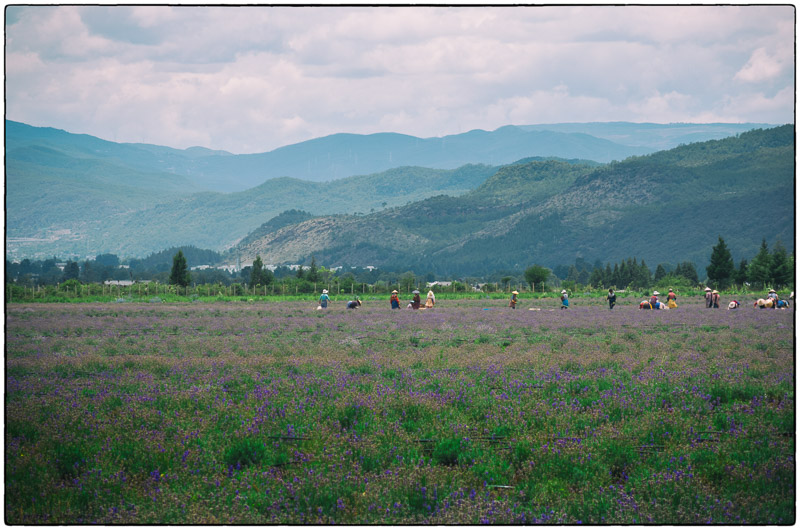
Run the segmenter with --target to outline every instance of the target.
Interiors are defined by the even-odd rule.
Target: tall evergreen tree
[[[710,259],[710,263],[706,268],[707,275],[710,282],[717,287],[724,288],[731,284],[735,270],[734,263],[730,252],[721,236],[719,236],[717,245],[713,247]]]
[[[264,268],[262,259],[258,254],[253,263],[250,273],[250,284],[253,286],[259,285],[264,286],[270,284],[272,279],[272,272]]]
[[[748,280],[748,264],[747,260],[743,258],[740,263],[739,267],[736,271],[734,275],[734,282],[739,285],[744,285]]]
[[[315,282],[319,281],[319,275],[317,266],[314,255],[312,255],[311,263],[306,275],[306,279],[310,282]]]
[[[779,239],[775,244],[771,258],[771,268],[770,279],[774,288],[786,286],[792,281],[793,275],[793,268],[790,263],[789,257],[787,251]]]
[[[643,259],[639,267],[638,275],[638,279],[640,287],[649,287],[652,283],[652,278],[651,273],[644,260]]]
[[[763,239],[759,251],[750,264],[748,268],[748,281],[759,288],[768,285],[771,273],[771,258],[766,240]]]
[[[613,281],[613,272],[611,268],[610,263],[607,262],[605,268],[603,276],[603,287],[608,288],[612,286],[614,282]]]
[[[173,258],[173,263],[169,279],[169,283],[173,285],[177,285],[185,287],[188,286],[191,281],[191,276],[189,272],[186,259],[181,250],[178,251]]]
[[[79,277],[80,271],[78,263],[70,260],[66,264],[63,272],[62,281],[66,281],[72,279],[78,279]]]
[[[666,271],[663,266],[662,264],[658,264],[658,265],[654,274],[654,279],[653,277],[654,282],[658,282],[667,275]]]

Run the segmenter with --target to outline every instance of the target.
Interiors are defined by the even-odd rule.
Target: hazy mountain
[[[735,258],[754,256],[763,237],[770,241],[780,238],[791,252],[794,240],[794,149],[793,126],[747,132],[737,137],[698,143],[598,167],[554,161],[538,161],[502,168],[474,191],[459,197],[435,197],[368,216],[342,216],[315,218],[279,228],[258,238],[250,238],[234,252],[245,260],[259,253],[266,263],[293,263],[307,261],[313,253],[319,263],[330,265],[371,265],[444,274],[480,274],[500,269],[520,269],[535,262],[547,266],[573,262],[576,257],[613,263],[625,256],[636,256],[653,267],[658,263],[691,260],[703,267],[718,236],[724,237]]]
[[[157,193],[123,185],[99,184],[93,179],[63,176],[60,171],[40,173],[22,168],[20,162],[10,161],[8,168],[9,174],[7,194],[7,251],[11,257],[20,256],[77,254],[81,256],[109,252],[124,256],[143,256],[161,249],[189,244],[217,250],[224,250],[273,217],[288,209],[302,209],[319,216],[345,212],[362,213],[405,204],[438,194],[463,194],[475,188],[496,171],[495,166],[469,165],[453,170],[439,170],[415,167],[399,168],[377,174],[351,177],[326,183],[318,183],[289,178],[272,179],[255,188],[241,192]]]
[[[612,122],[598,122],[594,123],[576,123],[544,124],[520,126],[523,131],[550,131],[564,133],[581,133],[604,139],[624,145],[646,147],[655,151],[671,149],[682,144],[694,143],[734,136],[753,129],[775,127],[776,124],[750,123],[716,123],[704,124],[682,123],[660,124],[648,123]]]
[[[544,131],[527,131],[510,125],[491,132],[479,130],[437,138],[422,138],[392,133],[380,133],[368,135],[336,134],[282,147],[266,153],[238,155],[201,148],[181,150],[146,144],[115,143],[90,136],[6,121],[6,157],[24,156],[20,148],[48,148],[72,159],[102,161],[114,167],[147,174],[171,174],[182,180],[180,191],[204,190],[226,192],[242,191],[255,187],[272,178],[289,177],[310,181],[329,181],[350,176],[376,173],[397,167],[418,166],[440,169],[453,169],[468,164],[502,165],[530,156],[577,158],[604,162],[652,152],[649,148],[640,146],[630,147],[585,134]]]

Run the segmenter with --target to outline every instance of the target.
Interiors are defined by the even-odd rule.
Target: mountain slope
[[[575,257],[612,262],[633,254],[652,265],[689,259],[703,267],[718,235],[722,235],[737,258],[754,256],[762,237],[772,241],[779,237],[788,248],[794,242],[794,150],[793,127],[789,125],[768,130],[757,130],[736,137],[690,145],[597,168],[546,161],[503,168],[474,191],[459,197],[437,197],[365,217],[342,216],[309,220],[297,225],[285,226],[235,251],[245,259],[258,252],[267,263],[300,262],[314,254],[318,262],[328,265],[372,265],[445,274],[480,274],[503,268],[520,269],[534,262],[549,266],[575,261]]]

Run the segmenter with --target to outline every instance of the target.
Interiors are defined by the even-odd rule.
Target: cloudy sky
[[[6,8],[6,117],[12,120],[89,134],[117,142],[144,142],[183,148],[197,145],[239,153],[260,152],[336,132],[369,133],[388,131],[430,137],[515,124],[606,121],[667,122],[752,122],[782,124],[794,122],[794,8],[790,6],[593,6],[579,7],[286,7],[40,6]]]

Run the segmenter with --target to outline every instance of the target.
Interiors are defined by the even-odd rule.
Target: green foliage
[[[191,281],[191,277],[187,265],[186,259],[180,249],[173,258],[173,263],[169,279],[170,284],[185,287],[189,285]]]
[[[755,287],[763,288],[768,284],[771,276],[772,266],[772,258],[769,251],[766,239],[762,239],[762,243],[757,255],[753,258],[748,267],[748,281]]]
[[[540,285],[547,281],[551,273],[550,269],[535,264],[525,269],[524,274],[526,281],[531,285],[532,291],[535,285]]]
[[[245,438],[234,442],[225,452],[224,461],[226,465],[234,467],[242,467],[259,464],[265,460],[267,455],[267,451],[262,443],[250,438]]]
[[[721,288],[725,288],[729,286],[733,279],[735,271],[734,263],[730,253],[721,235],[717,245],[712,248],[710,263],[706,269],[709,281],[714,287]]]

